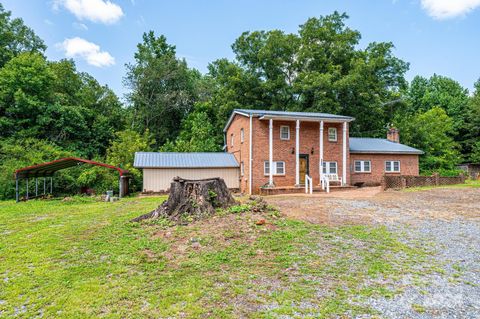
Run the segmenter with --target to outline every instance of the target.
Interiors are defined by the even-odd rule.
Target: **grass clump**
[[[54,201],[30,201],[25,203],[1,202],[0,209],[0,316],[32,318],[39,315],[48,318],[121,318],[162,317],[269,318],[282,316],[326,318],[374,313],[372,309],[362,306],[362,299],[374,296],[391,296],[396,293],[386,283],[412,271],[413,266],[423,263],[427,252],[404,244],[384,227],[355,226],[327,227],[283,218],[270,207],[265,211],[256,211],[255,204],[234,206],[229,209],[230,213],[193,223],[187,226],[170,225],[159,219],[142,223],[129,223],[130,219],[156,207],[165,197],[129,198],[113,203],[107,203],[75,198],[68,202]],[[259,226],[258,220],[266,221]]]

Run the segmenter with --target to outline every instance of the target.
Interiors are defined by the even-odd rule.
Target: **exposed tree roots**
[[[195,220],[201,219],[214,214],[217,208],[227,208],[236,203],[233,197],[227,187],[223,179],[219,178],[215,178],[199,180],[187,180],[176,176],[171,184],[169,198],[156,209],[149,213],[139,216],[131,221],[138,222],[146,219],[155,218],[166,218],[177,224],[183,224]]]

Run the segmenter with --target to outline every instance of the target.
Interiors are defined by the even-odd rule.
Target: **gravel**
[[[418,240],[432,244],[434,252],[428,265],[437,265],[442,270],[431,273],[427,272],[416,279],[408,277],[403,278],[397,285],[404,288],[403,292],[389,299],[385,298],[369,299],[366,303],[387,318],[476,318],[480,318],[480,225],[479,221],[465,220],[459,219],[445,220],[432,219],[418,221],[414,226],[394,225],[387,225],[391,231],[404,233],[408,229],[408,240]]]

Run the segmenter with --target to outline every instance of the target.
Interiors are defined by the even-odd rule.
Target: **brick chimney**
[[[389,129],[387,133],[387,140],[391,141],[392,142],[399,143],[400,141],[399,130],[393,127]]]

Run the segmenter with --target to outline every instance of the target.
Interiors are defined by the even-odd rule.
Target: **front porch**
[[[264,187],[260,188],[260,195],[264,196],[284,194],[293,194],[306,193],[305,187],[286,186],[280,186],[276,187]],[[330,185],[330,192],[342,191],[355,189],[355,186],[347,185]],[[313,193],[325,193],[327,192],[320,187],[322,186],[313,187]]]

